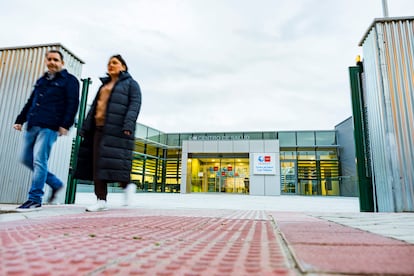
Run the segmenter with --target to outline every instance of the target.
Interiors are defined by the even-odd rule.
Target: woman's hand
[[[124,130],[123,133],[128,136],[131,136],[132,133],[130,131],[126,130]]]

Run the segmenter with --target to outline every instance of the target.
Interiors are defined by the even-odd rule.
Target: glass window
[[[134,151],[138,153],[145,153],[145,144],[141,142],[137,141],[136,140],[135,145]]]
[[[263,138],[266,139],[277,139],[277,137],[276,132],[264,132],[263,134]]]
[[[152,128],[148,128],[148,139],[152,141],[159,142],[160,140],[160,132],[157,130]]]
[[[191,134],[180,134],[180,140],[181,142],[185,140],[189,140],[189,138],[193,135]]]
[[[249,160],[246,158],[221,158],[217,155],[205,158],[194,158],[189,162],[188,167],[189,176],[191,179],[191,192],[215,192],[238,193],[248,193],[249,185]]]
[[[299,151],[297,152],[298,156],[298,160],[316,160],[315,151]]]
[[[180,146],[179,134],[168,134],[167,140],[167,144],[170,146]]]
[[[318,151],[316,152],[317,156],[317,159],[320,160],[336,160],[338,159],[336,150],[333,149],[331,150]]]
[[[324,195],[332,195],[336,196],[340,195],[339,170],[339,161],[329,160],[321,160],[320,163],[320,172],[321,194]]]
[[[227,140],[241,140],[245,139],[243,133],[225,133],[226,139]]]
[[[335,131],[317,131],[316,134],[316,144],[319,145],[334,145],[336,144],[335,133],[336,135]]]
[[[145,157],[143,157],[139,155],[137,155],[132,161],[132,173],[135,174],[141,174],[142,176],[143,171],[144,163],[143,161]]]
[[[204,139],[209,140],[222,140],[225,135],[224,133],[208,133]]]
[[[145,126],[140,124],[137,124],[136,131],[135,130],[135,135],[136,137],[146,139],[147,137],[147,133],[148,127]]]
[[[296,158],[296,151],[281,151],[280,154],[280,159],[283,160],[295,160]]]
[[[158,148],[155,146],[147,144],[147,149],[146,154],[156,157],[158,156]]]
[[[193,133],[191,136],[191,140],[206,141],[215,140],[219,140],[225,134],[221,133]]]
[[[181,150],[175,149],[168,149],[167,152],[167,158],[170,159],[177,159],[181,158]]]
[[[279,132],[278,135],[279,143],[281,147],[284,146],[296,146],[296,137],[295,132]]]
[[[315,145],[315,139],[314,132],[312,131],[308,131],[306,132],[297,132],[297,145],[300,146],[311,146]]]
[[[296,163],[291,161],[284,161],[280,163],[281,171],[281,193],[284,194],[296,194]]]
[[[167,134],[161,133],[160,136],[160,140],[159,142],[164,145],[168,144],[167,143]]]
[[[254,140],[259,140],[257,139],[262,140],[263,138],[263,133],[261,132],[247,132],[249,133],[244,133],[244,137],[247,139]]]

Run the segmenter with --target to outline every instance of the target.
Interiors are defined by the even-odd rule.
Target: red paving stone
[[[97,213],[85,213],[48,217],[41,217],[0,223],[0,275],[154,275],[206,276],[283,275],[414,275],[414,245],[323,220],[301,213],[288,213],[264,211],[205,210],[118,209]]]
[[[153,211],[133,209],[126,209],[95,213],[87,213],[0,223],[0,275],[189,275],[297,275],[287,262],[272,220],[265,212],[253,211],[166,211],[166,215],[153,215],[162,211]]]
[[[301,214],[272,213],[278,227],[298,265],[301,271],[305,273],[322,273],[362,275],[414,275],[414,245],[390,238],[326,221]]]

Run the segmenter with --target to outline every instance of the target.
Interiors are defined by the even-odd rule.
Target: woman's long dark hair
[[[123,66],[125,66],[125,71],[128,71],[128,67],[125,61],[121,55],[119,54],[111,56],[111,58],[109,59],[115,58],[120,61]]]

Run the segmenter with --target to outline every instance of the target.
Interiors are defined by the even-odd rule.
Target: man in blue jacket
[[[27,211],[40,210],[42,206],[42,199],[44,192],[44,183],[48,184],[52,189],[51,197],[48,201],[52,202],[56,194],[63,187],[63,183],[53,174],[48,171],[48,160],[53,145],[56,141],[58,136],[67,135],[69,128],[73,125],[79,102],[79,82],[76,77],[68,73],[67,69],[63,69],[64,62],[62,53],[57,50],[51,50],[46,53],[45,62],[48,70],[42,77],[38,79],[28,100],[21,112],[17,117],[13,128],[19,131],[22,131],[22,125],[27,121],[27,127],[24,136],[24,142],[22,158],[22,163],[33,171],[31,187],[28,196],[28,200],[16,209],[21,212]]]

